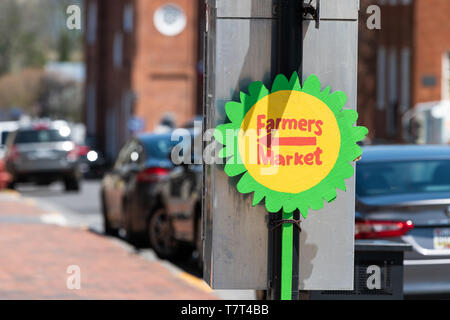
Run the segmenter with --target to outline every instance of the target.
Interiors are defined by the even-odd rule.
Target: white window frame
[[[444,53],[442,63],[442,100],[450,100],[450,51]]]

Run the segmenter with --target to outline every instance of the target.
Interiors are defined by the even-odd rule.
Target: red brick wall
[[[358,85],[358,110],[360,114],[359,124],[363,125],[369,128],[369,136],[372,141],[379,142],[400,142],[402,139],[400,102],[401,90],[401,52],[403,48],[410,48],[413,57],[414,56],[413,35],[413,7],[410,5],[404,5],[398,0],[398,4],[393,6],[389,4],[383,5],[378,4],[381,9],[381,30],[369,30],[366,25],[367,20],[369,16],[366,12],[368,5],[377,4],[377,1],[369,0],[361,0],[359,30]],[[395,119],[396,129],[394,134],[388,132],[387,127],[387,121],[388,117],[387,112],[389,105],[389,54],[392,49],[396,50],[397,68],[397,78],[396,87],[398,102],[394,107],[396,111]],[[377,107],[377,52],[379,47],[384,47],[386,51],[386,62],[384,84],[385,89],[384,92],[385,99],[384,108],[380,110]],[[411,73],[413,72],[411,65]]]
[[[376,30],[367,30],[366,21],[368,17],[366,13],[367,7],[373,2],[370,0],[362,0],[359,16],[359,20],[358,59],[358,98],[357,103],[359,116],[358,125],[366,126],[369,130],[369,137],[372,141],[374,139],[376,130],[375,125],[376,101],[376,76],[376,65],[377,59],[376,54],[377,40],[377,36],[380,31]]]
[[[442,100],[442,57],[445,52],[450,52],[450,0],[415,0],[414,13],[414,40],[415,46],[414,67],[415,71],[413,89],[414,94],[413,97],[414,103]],[[436,77],[437,82],[434,87],[426,87],[421,83],[424,75],[432,75]]]
[[[168,1],[164,0],[156,0],[152,1],[138,0],[138,11],[137,22],[139,26],[137,30],[137,38],[138,48],[136,57],[133,67],[134,72],[132,77],[133,87],[138,95],[136,107],[136,115],[146,119],[146,129],[151,130],[157,125],[165,113],[172,113],[179,126],[192,118],[197,109],[197,51],[198,32],[197,15],[198,6],[197,1],[189,0],[171,0],[183,9],[188,19],[186,29],[178,35],[170,37],[163,35],[155,28],[153,20],[154,12],[162,5]]]
[[[197,97],[198,89],[197,65],[198,57],[198,4],[198,0],[170,0],[170,2],[178,4],[184,11],[187,17],[187,26],[183,32],[173,37],[168,37],[159,33],[154,26],[153,17],[155,10],[169,1],[165,0],[85,0],[85,26],[87,31],[89,3],[96,2],[98,6],[97,27],[97,38],[95,44],[88,44],[86,31],[85,40],[87,74],[86,89],[91,83],[96,85],[96,136],[100,148],[109,152],[110,158],[115,158],[118,150],[128,138],[127,127],[127,115],[124,106],[124,98],[131,93],[137,97],[131,110],[135,116],[144,118],[146,125],[146,131],[151,131],[159,122],[165,113],[173,113],[179,125],[191,119],[198,109],[197,101],[202,101]],[[114,36],[118,33],[123,34],[123,65],[118,68],[114,66],[113,59]],[[128,3],[134,6],[134,27],[132,32],[126,33],[123,26],[124,16],[124,8]],[[116,129],[107,132],[108,115],[114,114],[118,117],[109,127]],[[85,109],[85,117],[89,113]]]

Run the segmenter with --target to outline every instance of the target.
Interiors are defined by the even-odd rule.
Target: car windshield
[[[29,143],[35,143],[56,142],[60,142],[70,140],[68,136],[61,135],[60,131],[56,130],[24,130],[18,132],[14,142],[18,144]]]
[[[10,132],[5,131],[1,133],[0,144],[0,146],[6,144],[7,137]]]
[[[450,192],[450,160],[430,160],[426,161],[423,160],[419,161],[407,161],[375,163],[358,163],[356,171],[356,192],[358,196],[378,196],[413,193],[421,193]]]
[[[149,158],[163,159],[167,159],[172,147],[179,143],[178,141],[171,141],[171,135],[165,135],[163,136],[157,136],[146,139],[142,142],[146,153]]]

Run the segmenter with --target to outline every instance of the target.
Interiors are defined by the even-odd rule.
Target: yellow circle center
[[[341,141],[339,126],[333,112],[319,99],[306,93],[295,91],[278,91],[267,96],[256,103],[245,116],[239,135],[239,150],[242,161],[249,173],[257,182],[274,191],[286,193],[298,193],[308,190],[322,181],[330,172],[338,159]]]

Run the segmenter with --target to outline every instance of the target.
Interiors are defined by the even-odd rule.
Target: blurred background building
[[[182,125],[201,112],[202,90],[202,43],[200,34],[205,23],[200,24],[203,1],[193,0],[151,0],[85,0],[85,49],[87,70],[85,108],[85,119],[88,134],[96,137],[99,146],[104,149],[109,157],[114,157],[123,143],[135,132],[154,130],[163,117],[171,117],[177,125]]]
[[[182,125],[201,113],[203,80],[203,34],[206,24],[203,0],[1,0],[0,5],[0,121],[16,120],[25,115],[34,118],[45,117],[85,123],[90,140],[111,160],[115,159],[119,149],[130,136],[138,132],[155,130],[163,118],[173,120],[176,125]],[[429,143],[448,144],[450,140],[450,16],[450,0],[361,0],[360,20],[358,104],[360,115],[359,122],[370,129],[369,143]],[[82,13],[82,30],[69,30],[66,25],[68,5],[80,5]],[[381,29],[369,30],[367,8],[376,4],[381,10]]]
[[[82,40],[82,30],[69,30],[66,25],[66,10],[69,5],[77,5],[82,9],[82,0],[35,0],[31,1],[17,0],[1,0],[0,5],[0,121],[16,120],[22,116],[61,118],[73,121],[81,121],[84,90],[84,70]]]
[[[372,142],[385,142],[450,143],[450,107],[448,106],[450,97],[450,18],[450,0],[361,0],[360,19],[358,104],[360,115],[360,122],[369,128]],[[369,30],[366,25],[367,17],[367,8],[375,3],[381,7],[381,30]]]

